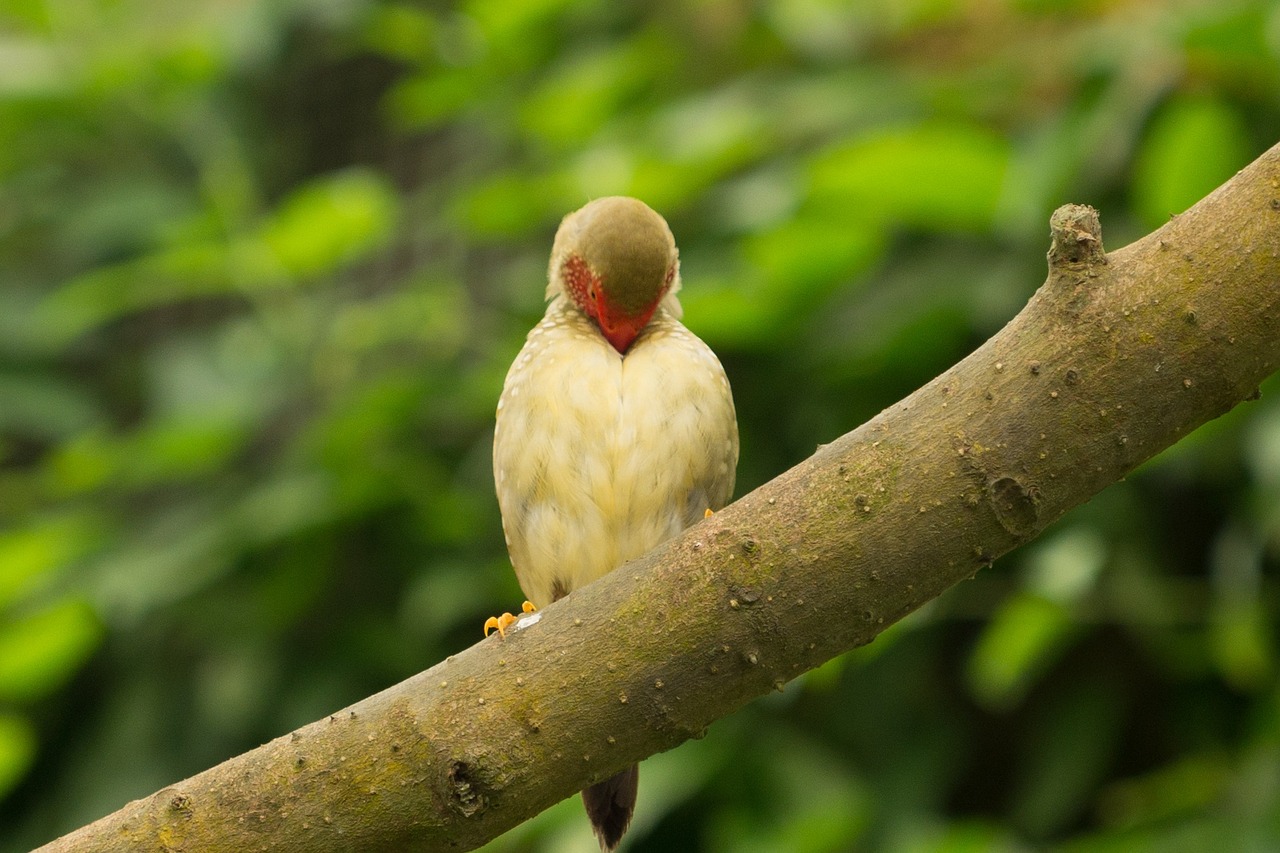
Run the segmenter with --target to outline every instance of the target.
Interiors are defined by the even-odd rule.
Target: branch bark
[[[1071,205],[1053,214],[1049,279],[1008,325],[969,357],[907,398],[682,536],[560,601],[503,640],[495,636],[377,695],[157,793],[45,846],[41,851],[203,850],[347,851],[472,849],[588,784],[638,760],[699,735],[716,719],[844,651],[870,642],[887,626],[1040,532],[1057,518],[1198,426],[1251,396],[1280,360],[1280,152],[1278,145],[1193,208],[1146,238],[1105,255],[1095,210]]]

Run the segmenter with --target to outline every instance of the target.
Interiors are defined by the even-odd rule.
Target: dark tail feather
[[[599,842],[604,850],[611,851],[617,847],[631,820],[635,807],[638,789],[638,765],[633,765],[614,776],[583,790],[582,795],[585,808]]]

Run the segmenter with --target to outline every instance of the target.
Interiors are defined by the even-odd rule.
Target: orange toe
[[[484,633],[487,638],[491,630],[497,630],[501,637],[505,638],[505,630],[520,618],[508,612],[504,612],[501,616],[489,617],[483,625]],[[536,608],[531,602],[525,601],[522,605],[522,616],[535,612]]]
[[[496,629],[499,633],[501,637],[505,638],[505,629],[517,620],[510,612],[506,612],[497,617],[489,617],[483,625],[484,635],[487,637],[491,631]]]

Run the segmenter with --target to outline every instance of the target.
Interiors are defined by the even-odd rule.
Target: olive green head
[[[624,352],[651,317],[662,298],[673,290],[678,278],[678,254],[671,231],[662,217],[642,202],[628,197],[607,197],[593,201],[564,219],[556,236],[550,273],[552,288],[562,290],[599,326],[602,332],[620,352]]]

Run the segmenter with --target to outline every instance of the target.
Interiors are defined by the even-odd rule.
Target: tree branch
[[[844,651],[869,642],[884,628],[1014,547],[1204,422],[1249,399],[1280,358],[1280,157],[1279,145],[1193,208],[1148,237],[1109,255],[1104,254],[1096,211],[1070,205],[1053,214],[1049,278],[1016,318],[969,357],[898,404],[685,534],[550,607],[522,630],[486,640],[401,684],[142,800],[41,848],[45,851],[204,850],[347,851],[471,849],[614,770],[701,734],[711,722]]]

